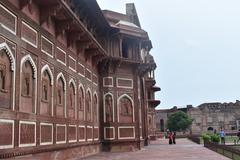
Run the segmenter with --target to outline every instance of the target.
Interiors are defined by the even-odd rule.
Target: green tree
[[[167,126],[169,130],[174,131],[184,131],[191,125],[193,120],[184,112],[182,111],[178,111],[170,115],[167,122]]]

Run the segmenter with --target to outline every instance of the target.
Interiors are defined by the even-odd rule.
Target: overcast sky
[[[240,8],[240,0],[146,0],[97,0],[102,9],[108,9],[120,12],[125,13],[125,3],[130,2],[134,2],[136,6],[142,28],[148,32],[154,48],[150,51],[154,57],[158,67],[156,71],[155,78],[159,87],[163,90],[156,94],[156,98],[162,101],[158,108],[170,108],[173,106],[183,106],[190,104],[196,106],[205,102],[228,102],[240,99]]]

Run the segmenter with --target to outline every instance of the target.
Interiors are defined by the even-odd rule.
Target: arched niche
[[[41,90],[41,95],[40,110],[40,114],[43,115],[49,115],[53,116],[53,93],[54,95],[53,82],[54,84],[53,74],[48,64],[47,64],[43,66],[41,70],[41,84],[40,86]]]
[[[85,103],[86,118],[86,122],[87,121],[91,122],[92,120],[92,94],[90,88],[88,88],[86,92]]]
[[[8,45],[5,42],[0,44],[0,103],[0,109],[2,108],[6,109],[10,109],[14,110],[15,108],[15,77],[16,73],[15,69],[16,64],[14,56]]]
[[[20,95],[21,93],[20,100],[19,111],[21,112],[32,113],[36,113],[37,95],[37,68],[35,63],[30,55],[29,54],[23,57],[22,57],[20,65]]]
[[[163,132],[164,132],[164,128],[165,128],[164,124],[164,120],[162,119],[160,119],[160,131]]]
[[[79,90],[78,103],[79,101],[78,106],[78,119],[82,121],[85,120],[85,94],[84,90],[85,91],[83,86],[81,83],[79,86]]]
[[[104,110],[104,122],[114,122],[114,98],[113,94],[109,92],[109,93],[104,94],[103,98],[104,102],[103,100]]]
[[[121,95],[118,99],[118,122],[123,123],[133,123],[134,121],[134,104],[132,99],[129,95],[125,94]]]
[[[66,114],[66,81],[64,75],[61,73],[60,72],[57,76],[56,81],[56,97],[55,95],[56,103],[56,116],[59,117],[64,117],[68,116]]]
[[[77,105],[76,100],[76,91],[77,93],[76,84],[75,82],[72,78],[69,82],[68,98],[68,117],[72,119],[75,119],[76,117],[76,103]]]
[[[96,92],[94,92],[93,97],[93,120],[96,124],[98,121],[99,114],[97,113],[99,113],[98,110],[98,97]]]

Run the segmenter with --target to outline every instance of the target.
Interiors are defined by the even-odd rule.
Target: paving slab
[[[115,153],[103,152],[96,155],[84,158],[81,160],[230,160],[230,159],[206,148],[201,145],[196,144],[192,142],[187,139],[177,139],[177,144],[175,145],[169,145],[167,140],[161,139],[163,140],[152,141],[150,145],[138,151],[134,152],[121,152]]]

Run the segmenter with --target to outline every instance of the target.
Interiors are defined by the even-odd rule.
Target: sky
[[[188,105],[198,106],[203,103],[210,102],[234,102],[240,99],[240,8],[240,0],[146,0],[97,0],[101,9],[107,9],[123,13],[125,13],[125,3],[135,3],[142,29],[147,31],[153,44],[153,48],[150,52],[154,57],[157,64],[157,68],[155,72],[156,85],[161,87],[161,91],[156,93],[156,99],[161,100],[161,104],[156,108],[161,109],[171,108],[174,106],[178,106],[182,107]]]

